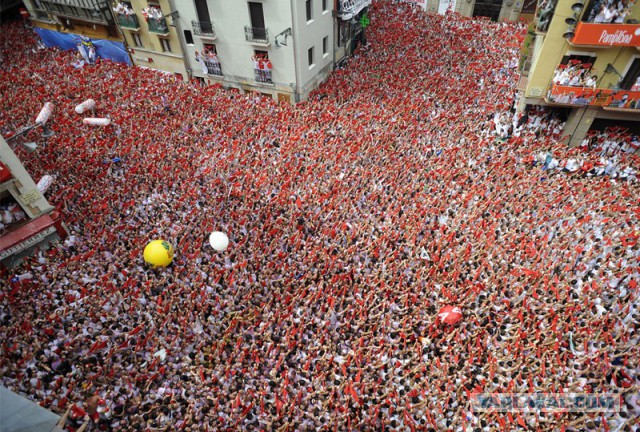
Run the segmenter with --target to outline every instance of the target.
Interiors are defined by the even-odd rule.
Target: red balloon
[[[460,308],[452,306],[443,306],[438,313],[438,317],[441,322],[452,325],[456,324],[457,322],[461,320],[463,316]]]

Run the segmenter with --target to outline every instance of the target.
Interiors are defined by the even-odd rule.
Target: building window
[[[328,4],[327,0],[322,0],[322,8],[323,12],[326,12],[327,10],[327,4]]]
[[[328,36],[325,36],[323,39],[323,56],[326,56],[328,53]]]
[[[312,0],[305,0],[306,6],[306,17],[307,21],[311,21],[313,17],[312,14]]]
[[[171,49],[170,44],[168,39],[160,38],[160,42],[162,47],[163,52],[171,52]]]
[[[620,83],[620,88],[626,90],[636,91],[640,91],[640,57],[633,60],[624,77]]]
[[[184,34],[186,43],[189,45],[193,45],[194,43],[192,32],[189,30],[184,30]]]
[[[308,49],[308,60],[309,68],[312,68],[314,65],[315,67],[314,60],[314,48],[312,47]]]
[[[217,47],[213,44],[203,44],[203,50],[200,58],[196,55],[196,59],[203,62],[204,72],[209,75],[222,76],[221,65],[220,61],[217,55]]]
[[[251,21],[252,40],[267,40],[267,33],[265,24],[263,8],[262,3],[254,2],[248,2]]]
[[[217,48],[215,44],[203,44],[203,53],[210,53],[216,55],[217,55]]]
[[[269,59],[267,51],[255,50],[252,59],[254,66],[255,74],[255,78],[257,82],[266,83],[272,84],[272,65]]]
[[[210,22],[211,20],[208,8],[207,1],[205,0],[195,0],[196,11],[198,17],[198,21],[203,22]]]
[[[132,37],[134,42],[134,46],[137,47],[144,47],[141,39],[140,35],[136,33],[132,33]]]

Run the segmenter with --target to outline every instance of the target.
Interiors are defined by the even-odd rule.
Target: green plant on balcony
[[[527,28],[527,33],[524,40],[520,51],[521,53],[519,63],[519,71],[527,72],[523,70],[525,65],[531,54],[531,46],[534,39],[536,35],[535,32],[535,25],[532,21]]]

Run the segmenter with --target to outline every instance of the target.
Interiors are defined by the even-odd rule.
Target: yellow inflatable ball
[[[171,244],[164,240],[154,240],[149,242],[145,248],[143,254],[145,262],[155,267],[166,267],[171,263],[174,255],[174,250]]]

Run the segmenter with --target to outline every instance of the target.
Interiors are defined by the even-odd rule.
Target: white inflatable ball
[[[210,234],[209,238],[209,242],[212,248],[219,252],[223,252],[227,249],[229,242],[227,235],[219,231],[215,231]]]

